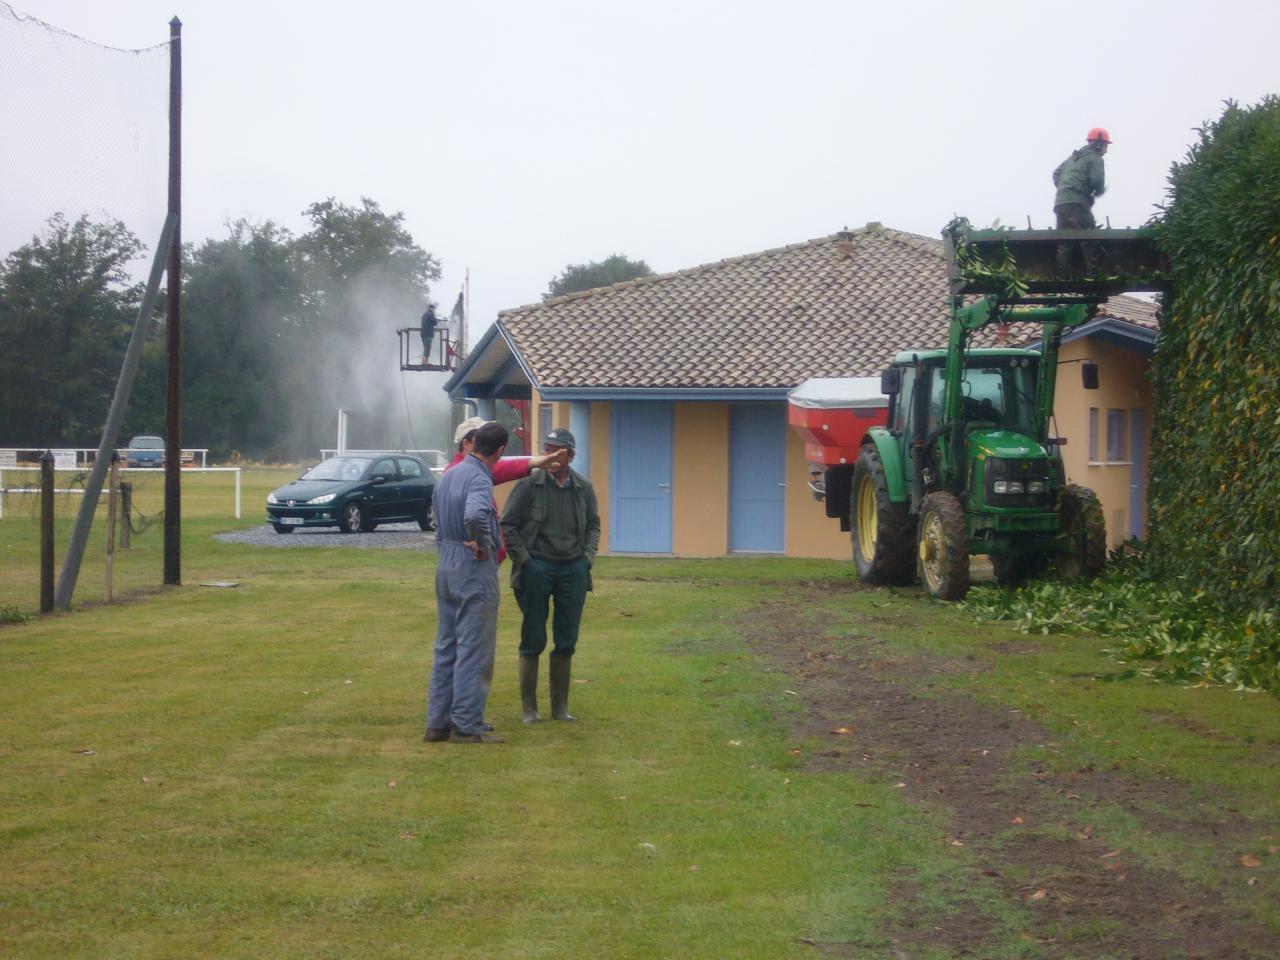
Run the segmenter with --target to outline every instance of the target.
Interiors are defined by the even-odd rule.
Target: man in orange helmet
[[[1086,145],[1076,150],[1056,168],[1053,174],[1053,183],[1057,189],[1054,208],[1057,219],[1057,229],[1094,229],[1097,225],[1092,210],[1095,199],[1105,192],[1105,168],[1103,159],[1111,142],[1107,129],[1096,127],[1088,132]],[[1057,267],[1059,276],[1067,276],[1071,266],[1071,252],[1074,245],[1063,243],[1057,247]],[[1096,255],[1086,246],[1085,253],[1085,266],[1090,273],[1096,270]]]

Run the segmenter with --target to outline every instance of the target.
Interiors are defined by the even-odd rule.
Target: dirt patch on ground
[[[910,801],[927,805],[945,819],[948,834],[938,842],[967,848],[975,864],[942,912],[922,906],[909,879],[889,899],[901,906],[898,917],[882,932],[892,945],[887,956],[915,957],[930,949],[951,957],[982,957],[1013,936],[1026,941],[1031,954],[1042,957],[1237,960],[1280,956],[1280,935],[1249,919],[1224,895],[1227,888],[1193,885],[1171,871],[1152,866],[1094,824],[1121,810],[1136,821],[1143,837],[1167,833],[1184,841],[1211,840],[1221,852],[1224,876],[1235,869],[1240,845],[1280,831],[1234,814],[1229,799],[1202,796],[1192,785],[1171,779],[1141,779],[1123,771],[1028,760],[1027,748],[1050,758],[1062,757],[1053,734],[1020,711],[984,704],[936,685],[935,676],[983,668],[982,661],[905,654],[876,639],[874,618],[853,625],[850,636],[833,642],[811,615],[805,598],[794,597],[754,608],[740,626],[753,648],[793,677],[807,708],[794,734],[823,744],[809,760],[813,770],[853,772],[891,782]],[[970,891],[990,887],[1023,918],[1013,927],[992,915]],[[847,956],[887,955],[852,944],[814,944],[823,953]]]

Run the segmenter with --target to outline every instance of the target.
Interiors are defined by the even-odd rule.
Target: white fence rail
[[[0,469],[16,469],[21,461],[36,462],[45,449],[51,449],[56,461],[56,469],[74,469],[91,466],[96,453],[96,448],[0,448]],[[207,460],[208,448],[182,448],[180,452],[184,464],[189,460],[193,465],[198,455],[200,468],[207,469]],[[129,448],[117,448],[116,452],[124,463]]]
[[[39,473],[41,467],[9,466],[1,466],[0,471],[0,518],[4,517],[4,502],[6,494],[37,494],[41,491],[38,486],[6,487],[4,479],[6,473]],[[196,473],[234,473],[234,515],[237,520],[242,517],[241,477],[242,467],[190,467],[182,469],[184,475]],[[163,468],[131,468],[121,467],[121,476],[127,473],[150,474],[164,474]],[[58,488],[53,492],[63,494],[83,494],[85,490],[78,488]],[[56,468],[64,471],[77,469],[76,467]],[[104,488],[102,495],[107,494]]]

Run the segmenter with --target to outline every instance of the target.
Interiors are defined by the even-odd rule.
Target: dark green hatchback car
[[[267,520],[278,534],[289,534],[299,527],[336,526],[344,533],[367,532],[384,523],[416,522],[423,531],[432,529],[431,502],[434,485],[433,476],[420,458],[402,452],[370,455],[332,457],[313,467],[296,480],[272,492],[267,498]]]

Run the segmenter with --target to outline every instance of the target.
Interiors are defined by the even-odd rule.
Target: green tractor
[[[1160,255],[1150,230],[1039,231],[973,230],[962,220],[944,230],[952,312],[947,349],[900,352],[881,378],[881,391],[889,396],[887,426],[869,429],[853,470],[849,513],[855,562],[862,581],[884,584],[910,584],[918,577],[930,594],[945,600],[961,600],[970,586],[970,555],[989,554],[998,581],[1009,586],[1044,573],[1052,564],[1063,578],[1092,577],[1100,571],[1106,559],[1106,530],[1101,504],[1090,489],[1067,483],[1060,451],[1065,439],[1054,436],[1051,427],[1061,334],[1090,320],[1105,297],[1126,291],[1159,289]],[[973,335],[991,324],[1042,323],[1041,350],[972,347]],[[1085,263],[1105,265],[1106,276],[1058,277],[1056,263],[1063,243],[1087,246]],[[1084,388],[1097,389],[1097,365],[1081,364]]]

